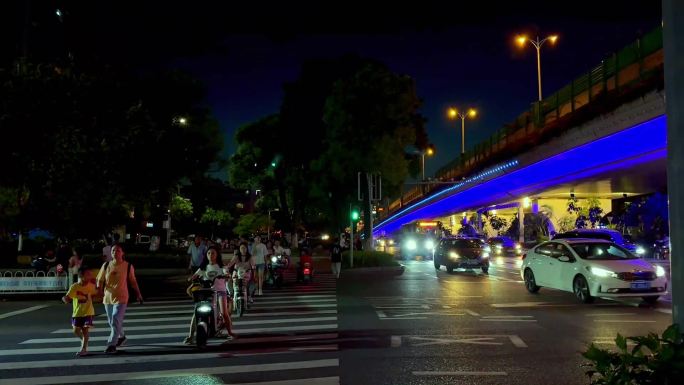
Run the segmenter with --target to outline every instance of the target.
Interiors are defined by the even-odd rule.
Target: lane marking
[[[309,325],[295,326],[262,328],[244,329],[239,332],[243,333],[252,333],[275,332],[293,331],[316,330],[337,329],[339,325],[335,324]],[[157,338],[178,338],[187,336],[187,332],[181,333],[162,333],[142,334],[126,335],[128,340],[154,339]],[[69,342],[73,342],[74,337],[60,337],[56,338],[29,339],[20,343],[21,344],[44,344]],[[93,336],[88,340],[93,341],[106,341],[109,336]]]
[[[208,346],[219,346],[225,343],[232,345],[236,345],[275,342],[292,342],[314,340],[333,340],[339,337],[338,333],[318,333],[318,334],[286,336],[250,337],[243,337],[236,340],[229,341],[223,340],[208,340]],[[71,347],[50,348],[46,347],[36,348],[12,349],[0,350],[0,356],[44,355],[49,354],[68,353],[72,354],[78,350],[81,345],[74,340],[75,345]],[[127,346],[121,349],[127,351],[148,350],[156,350],[170,347],[177,349],[189,349],[189,347],[180,342],[158,342],[148,345],[143,345]],[[91,351],[103,351],[107,346],[90,346]]]
[[[533,316],[529,315],[498,315],[496,316],[484,316],[481,318],[490,319],[505,319],[512,318],[510,319],[517,318],[534,318]]]
[[[597,319],[593,321],[595,322],[599,322],[620,323],[654,323],[658,321],[654,320],[621,320],[601,319]]]
[[[305,311],[307,310],[299,311],[275,312],[248,312],[242,315],[244,317],[269,317],[292,316],[305,316],[315,314],[337,314],[337,309],[333,309],[331,310],[317,310]]]
[[[337,345],[328,344],[303,347],[282,348],[286,350],[279,351],[267,352],[256,351],[250,352],[225,352],[203,353],[194,352],[189,353],[143,355],[128,356],[124,355],[116,356],[104,356],[99,350],[91,352],[94,355],[85,359],[74,358],[58,360],[24,361],[0,363],[0,370],[28,369],[43,368],[107,365],[150,363],[195,360],[200,360],[212,358],[224,358],[227,356],[249,357],[276,354],[289,354],[305,350],[333,350],[337,350]],[[196,349],[192,346],[184,346],[188,352]],[[69,353],[79,349],[77,348],[69,348]],[[125,350],[131,349],[126,346]]]
[[[239,383],[233,383],[233,385],[301,385],[299,384],[308,385],[340,385],[340,377],[319,377],[317,378],[311,378],[290,380],[272,381],[261,382]]]
[[[526,348],[529,346],[517,335],[509,335],[509,338],[513,345],[519,348]]]
[[[585,316],[590,317],[594,317],[613,316],[633,316],[637,314],[635,313],[595,313],[593,314],[586,314]]]
[[[339,367],[339,359],[324,359],[318,360],[244,365],[212,367],[178,369],[121,373],[108,373],[81,375],[14,378],[5,380],[0,380],[0,384],[15,385],[41,385],[75,383],[84,383],[122,381],[162,378],[185,377],[190,377],[196,375],[219,375],[256,372],[273,371],[281,371],[301,369],[308,369],[328,367]]]
[[[479,320],[481,321],[498,322],[537,322],[537,320],[533,319],[491,319],[483,318]]]
[[[505,372],[496,372],[474,371],[413,371],[412,374],[418,376],[506,376],[509,375]]]
[[[5,319],[13,316],[30,312],[48,307],[49,305],[37,305],[31,307],[14,311],[6,313],[0,314],[0,319]]]
[[[388,317],[384,318],[379,319],[381,320],[422,320],[427,319],[427,317]]]
[[[232,321],[233,326],[254,325],[288,323],[301,323],[327,321],[336,321],[338,317],[309,317],[305,318],[293,318],[269,320],[242,321]],[[167,329],[178,329],[189,328],[189,318],[185,317],[180,320],[187,322],[180,324],[150,325],[140,326],[126,326],[124,330],[128,331],[158,330]],[[73,333],[73,329],[58,329],[50,333],[53,334],[69,334]],[[89,331],[92,333],[102,332],[111,333],[108,328],[96,328]],[[106,323],[106,321],[99,321],[99,323]]]
[[[295,305],[275,306],[263,306],[256,302],[252,304],[251,309],[258,309],[263,308],[276,309],[299,308],[318,308],[333,307],[337,307],[337,303],[329,304],[299,304]]]
[[[476,312],[469,309],[464,309],[464,311],[468,314],[472,316],[479,317],[480,315],[480,314]]]

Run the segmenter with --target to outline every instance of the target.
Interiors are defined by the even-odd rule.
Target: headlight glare
[[[417,248],[417,244],[415,240],[411,239],[406,242],[406,248],[409,250],[414,250]]]
[[[427,240],[425,243],[425,248],[429,250],[433,250],[434,248],[434,242],[431,240]]]
[[[198,305],[197,311],[203,313],[208,313],[212,311],[212,307],[208,305],[204,304],[199,306]]]
[[[615,277],[618,275],[617,274],[611,271],[604,269],[596,267],[591,267],[590,270],[592,274],[598,277]]]
[[[449,258],[452,259],[458,259],[460,258],[458,254],[454,251],[450,251],[449,254]]]
[[[645,254],[646,250],[642,247],[641,246],[637,246],[636,250],[635,251],[636,254],[641,255]]]
[[[657,277],[662,277],[666,275],[666,271],[665,270],[662,266],[656,265],[655,268],[655,270]]]

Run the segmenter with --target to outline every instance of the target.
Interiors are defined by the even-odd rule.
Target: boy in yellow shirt
[[[67,304],[70,302],[73,304],[73,309],[71,322],[75,334],[81,341],[81,350],[76,353],[77,358],[88,354],[87,347],[88,347],[89,329],[93,324],[93,318],[95,314],[92,299],[97,293],[97,289],[94,282],[91,271],[83,266],[78,269],[78,282],[72,284],[62,301]]]

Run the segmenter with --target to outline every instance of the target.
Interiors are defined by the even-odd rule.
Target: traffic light
[[[354,208],[354,210],[353,208],[350,214],[350,217],[352,221],[358,221],[360,217],[360,215],[358,209]]]

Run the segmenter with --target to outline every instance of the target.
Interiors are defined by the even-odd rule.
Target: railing
[[[499,129],[487,139],[475,145],[462,156],[452,161],[437,171],[436,176],[439,181],[457,181],[488,166],[511,158],[599,115],[613,110],[622,104],[638,97],[650,90],[663,87],[663,72],[662,27],[658,27],[626,47],[603,60],[601,64],[575,79],[567,85],[540,102],[535,102],[530,110],[525,112],[512,122]],[[422,197],[448,187],[443,184],[416,186],[403,193],[402,197],[389,204],[386,217],[397,209],[417,200]]]

